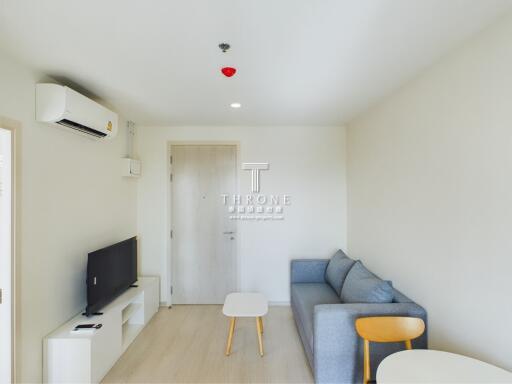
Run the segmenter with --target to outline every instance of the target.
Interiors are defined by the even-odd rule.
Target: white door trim
[[[18,356],[19,327],[16,320],[20,318],[19,312],[20,308],[17,304],[18,300],[19,285],[21,281],[19,277],[20,269],[18,264],[19,260],[16,256],[18,247],[17,243],[18,239],[17,235],[19,223],[17,219],[18,205],[18,176],[17,171],[19,151],[17,140],[17,135],[21,125],[19,122],[0,116],[0,127],[11,132],[11,383],[17,382]]]
[[[240,182],[239,171],[241,166],[240,157],[240,142],[236,141],[168,141],[167,146],[167,155],[166,159],[167,165],[166,200],[167,224],[166,231],[167,235],[166,248],[166,255],[164,265],[164,271],[163,278],[167,295],[167,300],[165,303],[168,307],[172,307],[172,297],[171,293],[172,281],[172,246],[171,242],[172,218],[172,192],[170,176],[172,172],[171,155],[172,157],[172,146],[187,145],[198,145],[221,146],[230,145],[236,147],[236,192],[239,193],[240,189]],[[241,281],[240,243],[239,239],[241,238],[240,228],[238,228],[238,234],[236,238],[236,289],[239,290],[241,285]]]

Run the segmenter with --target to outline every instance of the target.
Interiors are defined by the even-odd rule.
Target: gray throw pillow
[[[326,269],[325,275],[325,279],[328,284],[335,290],[338,296],[340,295],[343,283],[350,269],[353,265],[355,261],[349,258],[342,250],[338,250],[332,257],[329,262]]]
[[[341,291],[341,295],[340,297],[343,303],[391,303],[394,298],[394,291],[392,287],[391,282],[382,280],[366,269],[360,261],[357,261],[350,270],[347,275]]]

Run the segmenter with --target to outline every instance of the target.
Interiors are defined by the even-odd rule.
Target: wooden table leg
[[[233,335],[235,327],[236,319],[236,317],[231,317],[229,331],[226,349],[226,353],[225,351],[226,356],[229,356],[231,349]]]
[[[256,324],[258,337],[259,345],[259,350],[260,356],[263,356],[263,351],[262,332],[262,326],[261,317],[257,317],[256,320]]]

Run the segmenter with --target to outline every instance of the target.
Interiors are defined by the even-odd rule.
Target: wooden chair
[[[355,323],[356,330],[360,337],[364,338],[364,370],[363,383],[366,384],[370,381],[370,359],[369,342],[404,342],[407,349],[412,349],[411,340],[417,338],[423,334],[425,330],[425,324],[423,320],[419,318],[409,317],[366,317],[357,319]]]

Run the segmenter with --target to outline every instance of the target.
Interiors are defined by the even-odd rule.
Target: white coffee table
[[[263,343],[262,339],[263,329],[263,323],[262,316],[266,315],[268,311],[268,302],[264,295],[260,293],[237,293],[228,294],[226,297],[223,308],[223,313],[225,316],[230,317],[230,324],[226,350],[226,356],[230,355],[234,330],[237,317],[254,317],[256,320],[256,326],[259,344],[259,350],[260,356],[263,356]]]
[[[395,353],[390,355],[383,360],[380,364],[377,371],[376,379],[378,384],[415,383],[512,383],[512,373],[492,365],[469,357],[447,352],[432,350],[421,350],[408,350]]]

